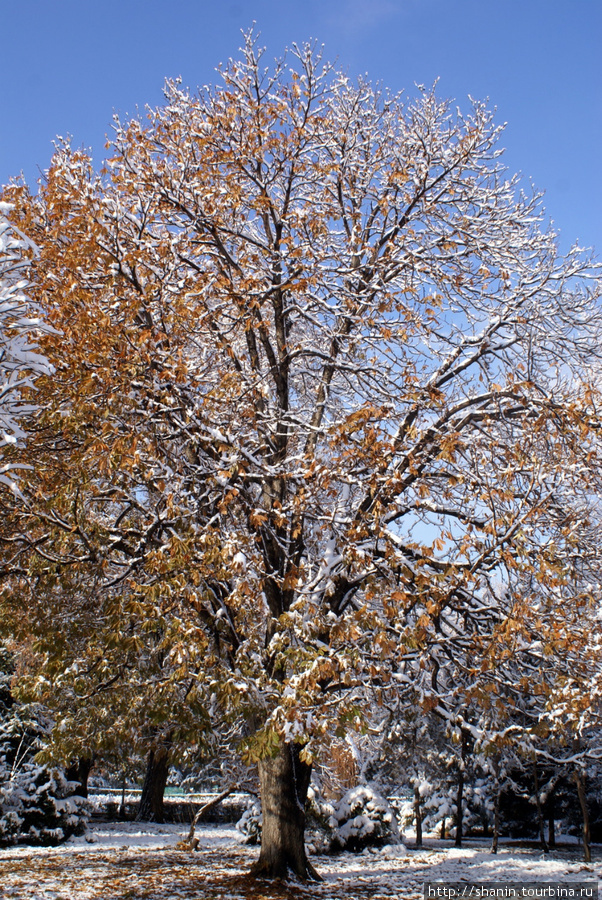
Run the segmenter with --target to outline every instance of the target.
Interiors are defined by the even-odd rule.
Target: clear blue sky
[[[497,121],[509,123],[503,139],[507,165],[546,191],[545,207],[560,232],[564,249],[576,240],[602,254],[602,5],[601,0],[167,0],[0,0],[0,184],[22,171],[32,185],[50,161],[53,136],[71,134],[75,145],[91,148],[95,162],[100,165],[114,110],[123,115],[161,102],[164,77],[180,76],[189,87],[216,82],[215,66],[238,52],[241,34],[255,20],[271,60],[288,44],[314,38],[325,45],[325,55],[351,74],[364,73],[392,90],[413,90],[414,82],[430,85],[439,77],[438,92],[466,109],[468,93],[497,107]]]

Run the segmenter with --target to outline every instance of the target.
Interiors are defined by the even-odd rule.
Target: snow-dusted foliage
[[[259,801],[252,801],[235,826],[243,837],[246,843],[251,844],[258,844],[261,838],[262,820],[261,805]]]
[[[36,348],[36,339],[41,330],[47,330],[39,311],[26,295],[29,260],[27,254],[33,250],[32,245],[5,219],[11,205],[0,202],[0,466],[2,466],[2,449],[20,442],[25,436],[21,419],[32,410],[32,404],[23,400],[23,390],[32,387],[36,377],[51,371],[48,361]],[[14,478],[6,473],[15,466],[6,464],[0,468],[0,482],[14,487]]]
[[[0,844],[22,843],[47,845],[58,844],[72,835],[82,833],[86,828],[88,804],[83,798],[74,794],[75,785],[67,781],[59,769],[52,769],[24,760],[17,769],[11,768],[11,772],[2,772],[0,762],[0,779],[7,778],[0,782]]]
[[[387,800],[366,785],[359,785],[346,793],[333,807],[331,826],[333,830],[332,845],[333,849],[349,850],[355,852],[361,851],[368,847],[399,843],[400,838],[397,820],[393,809]]]
[[[74,795],[75,784],[68,782],[60,770],[35,763],[34,756],[42,748],[41,739],[49,727],[38,708],[15,702],[10,690],[11,668],[9,655],[0,647],[0,846],[16,843],[55,844],[67,839],[70,835],[85,830],[88,810],[87,800]]]

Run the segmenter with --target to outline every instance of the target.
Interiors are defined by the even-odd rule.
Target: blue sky
[[[578,239],[582,246],[594,246],[602,256],[602,3],[598,0],[295,0],[55,0],[0,0],[0,184],[22,171],[31,185],[50,161],[53,136],[71,134],[75,145],[91,148],[95,162],[100,165],[114,110],[123,115],[161,102],[164,77],[180,76],[189,87],[216,82],[215,66],[238,53],[242,33],[255,19],[270,60],[288,44],[313,38],[325,46],[325,55],[352,75],[363,73],[391,89],[413,92],[415,82],[430,85],[439,77],[438,93],[467,109],[469,94],[497,108],[497,121],[509,123],[502,141],[507,165],[546,192],[545,207],[560,233],[563,249]]]

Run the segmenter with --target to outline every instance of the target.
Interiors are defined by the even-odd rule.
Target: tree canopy
[[[269,69],[249,35],[241,59],[223,68],[221,85],[192,95],[168,81],[164,106],[116,126],[104,171],[97,173],[85,153],[60,145],[37,196],[18,184],[7,190],[14,223],[40,247],[32,266],[30,292],[56,329],[40,341],[56,372],[37,383],[41,409],[30,424],[35,467],[27,478],[28,505],[18,511],[19,588],[6,593],[36,635],[48,680],[89,698],[151,685],[143,708],[167,721],[175,690],[196,713],[199,735],[217,721],[260,766],[265,827],[258,872],[309,871],[302,845],[303,815],[289,836],[276,836],[269,823],[281,808],[291,811],[309,784],[309,768],[334,731],[366,727],[387,698],[418,684],[420,706],[450,717],[480,701],[505,709],[508,662],[539,643],[541,654],[562,654],[583,611],[598,598],[589,576],[573,591],[576,556],[596,567],[595,511],[601,314],[596,265],[577,248],[561,257],[536,194],[526,192],[501,164],[500,129],[481,102],[464,116],[427,89],[410,101],[348,78],[323,62],[311,47],[296,47]]]

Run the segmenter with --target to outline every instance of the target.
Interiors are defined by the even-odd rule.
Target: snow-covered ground
[[[596,847],[593,864],[587,866],[581,861],[578,848],[563,848],[544,856],[540,851],[503,845],[497,857],[491,855],[485,845],[471,842],[461,850],[433,841],[420,851],[395,846],[359,855],[320,856],[311,858],[324,880],[321,884],[270,885],[249,883],[244,877],[258,850],[241,844],[239,832],[228,826],[203,827],[196,832],[200,840],[199,852],[191,853],[177,847],[188,831],[183,825],[142,825],[138,823],[92,823],[89,833],[57,848],[17,847],[0,851],[0,897],[4,900],[192,900],[267,900],[294,897],[323,900],[417,900],[423,897],[424,882],[556,882],[564,885],[574,881],[602,881],[602,851]]]

